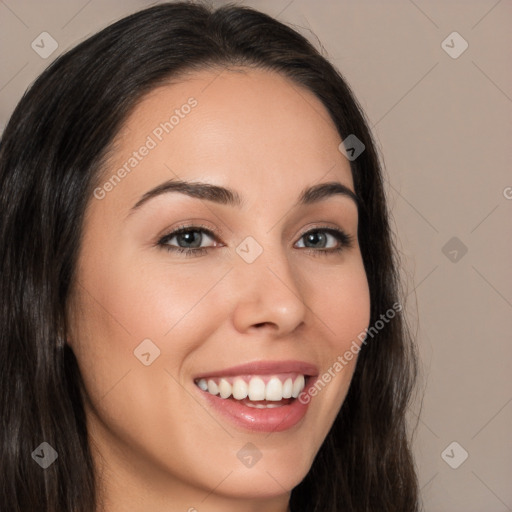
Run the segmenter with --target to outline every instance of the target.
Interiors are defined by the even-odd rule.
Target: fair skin
[[[305,477],[345,398],[356,363],[356,356],[311,400],[304,418],[284,431],[262,432],[235,424],[210,405],[194,381],[194,376],[254,361],[307,361],[324,374],[369,324],[370,310],[368,284],[357,239],[358,215],[353,199],[339,192],[302,206],[296,204],[304,188],[335,181],[354,191],[349,163],[338,149],[341,140],[323,105],[313,94],[278,74],[256,69],[195,72],[178,83],[156,89],[140,102],[125,123],[106,167],[103,184],[146,142],[149,134],[192,96],[198,103],[160,142],[146,155],[103,199],[91,198],[84,222],[75,291],[71,302],[68,341],[77,358],[85,387],[87,420],[93,457],[97,469],[102,511],[107,512],[241,512],[287,512],[291,490]],[[204,182],[232,189],[244,200],[241,206],[195,198],[175,191],[158,195],[131,211],[146,192],[169,180]],[[204,253],[190,257],[157,244],[177,227],[200,224],[217,233],[215,238],[199,234]],[[161,354],[147,367],[133,353],[144,339],[151,339]],[[250,264],[235,249],[250,235],[264,251]],[[249,442],[262,454],[257,463],[247,468],[236,455]],[[353,238],[352,246],[344,248],[336,238],[319,227],[342,230]],[[311,246],[304,234],[313,230],[321,239]],[[167,237],[168,246],[188,247],[181,239]]]

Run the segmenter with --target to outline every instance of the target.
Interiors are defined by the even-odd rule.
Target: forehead
[[[336,179],[353,189],[353,184],[349,162],[338,150],[341,139],[325,107],[313,93],[278,73],[259,69],[238,68],[211,70],[190,73],[171,84],[154,89],[138,104],[126,121],[117,138],[109,170],[121,167],[131,158],[140,158],[123,187],[125,193],[133,199],[145,189],[169,178],[201,180],[220,185],[229,183],[232,188],[269,194],[272,190],[281,195],[318,182]],[[152,147],[142,158],[132,154],[144,146]]]

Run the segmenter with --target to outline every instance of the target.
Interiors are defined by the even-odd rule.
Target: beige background
[[[510,170],[512,151],[512,58],[512,4],[511,0],[461,1],[376,1],[248,0],[243,2],[292,24],[319,46],[311,31],[322,41],[326,54],[349,81],[368,116],[386,165],[388,194],[402,256],[408,296],[406,305],[422,356],[424,398],[415,444],[425,512],[500,512],[512,510],[512,373],[512,285],[512,174]],[[78,0],[66,1],[0,0],[0,130],[28,85],[57,55],[116,19],[152,3],[140,0]],[[30,47],[33,40],[45,30],[58,42],[58,49],[45,61]],[[457,59],[448,56],[441,44],[454,30],[470,45]],[[450,36],[445,44],[452,53],[462,48],[462,40]],[[456,469],[450,468],[461,460],[464,449],[470,456]],[[421,411],[418,400],[412,416]]]

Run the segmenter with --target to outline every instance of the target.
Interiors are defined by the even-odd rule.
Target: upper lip
[[[303,361],[287,360],[281,361],[259,361],[251,362],[219,370],[204,372],[194,378],[197,379],[209,377],[214,378],[214,377],[233,376],[248,374],[262,375],[294,372],[308,376],[315,376],[319,373],[316,365]]]

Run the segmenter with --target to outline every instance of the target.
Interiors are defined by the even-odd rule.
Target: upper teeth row
[[[262,378],[258,377],[253,377],[247,382],[241,378],[235,378],[232,385],[226,379],[221,378],[218,384],[212,379],[201,379],[196,383],[202,390],[214,395],[220,394],[220,398],[228,398],[232,395],[235,400],[242,400],[248,397],[252,401],[264,400],[279,401],[285,398],[297,398],[300,393],[304,388],[305,384],[305,379],[304,375],[300,375],[293,380],[290,376],[283,382],[276,376],[271,376],[266,385]]]

